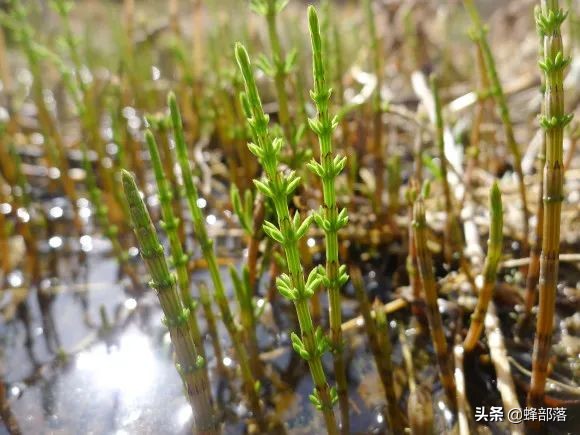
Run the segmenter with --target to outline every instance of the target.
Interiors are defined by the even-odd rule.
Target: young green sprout
[[[496,281],[497,269],[499,261],[501,257],[503,241],[503,215],[501,195],[498,185],[494,183],[490,191],[490,226],[488,244],[488,250],[484,267],[483,276],[484,279],[482,288],[480,290],[477,305],[471,317],[471,324],[464,342],[464,348],[466,352],[471,352],[475,347],[483,329],[484,324],[484,320],[489,302],[492,298]]]
[[[308,164],[309,169],[321,178],[323,194],[323,205],[319,213],[315,214],[314,218],[319,227],[325,231],[326,251],[326,269],[320,267],[319,272],[323,286],[328,289],[330,329],[330,341],[334,359],[334,366],[341,412],[343,434],[349,432],[349,406],[347,390],[346,368],[343,355],[341,302],[340,291],[343,284],[348,278],[344,266],[340,265],[338,255],[339,248],[338,231],[347,224],[348,220],[347,212],[344,208],[339,212],[336,200],[335,180],[346,164],[346,157],[335,155],[332,140],[332,134],[338,124],[335,118],[331,118],[329,112],[331,89],[327,83],[327,76],[325,59],[318,18],[315,8],[311,5],[308,9],[309,26],[311,38],[313,65],[314,89],[310,92],[317,110],[317,117],[309,120],[310,127],[318,136],[320,148],[320,162],[313,160]]]
[[[570,58],[564,56],[560,27],[566,17],[566,13],[560,8],[558,0],[542,0],[541,11],[536,17],[543,38],[544,48],[544,56],[539,63],[545,77],[544,110],[540,123],[546,134],[546,158],[544,170],[544,226],[540,270],[539,303],[532,364],[532,379],[527,401],[529,406],[538,408],[542,405],[547,376],[555,308],[556,290],[558,278],[561,208],[564,197],[563,182],[563,145],[564,127],[571,121],[572,115],[564,112],[564,71],[570,62]]]
[[[282,274],[277,279],[277,286],[280,293],[294,304],[297,313],[301,334],[301,338],[293,332],[291,336],[293,348],[304,359],[308,362],[315,388],[309,399],[323,414],[329,434],[337,434],[338,430],[332,406],[338,399],[336,391],[329,387],[320,356],[328,350],[329,344],[321,329],[314,326],[308,302],[322,281],[316,268],[305,278],[299,252],[299,240],[305,236],[313,219],[311,215],[301,222],[299,211],[291,218],[287,199],[299,185],[301,179],[292,172],[286,174],[279,170],[280,153],[284,142],[279,138],[272,138],[268,126],[270,120],[264,112],[255,81],[249,57],[245,48],[239,42],[235,48],[235,55],[244,80],[245,92],[242,97],[252,115],[247,119],[256,142],[248,144],[249,149],[259,159],[267,178],[260,180],[254,180],[256,187],[273,202],[278,220],[278,226],[267,220],[263,226],[265,233],[283,247],[286,257],[289,274]]]
[[[205,368],[206,362],[197,349],[189,325],[190,309],[184,305],[176,285],[176,277],[170,273],[164,254],[163,249],[143,200],[140,195],[134,179],[128,171],[122,171],[122,178],[125,194],[129,205],[131,218],[142,256],[151,275],[150,285],[155,289],[165,316],[164,321],[169,330],[171,340],[174,346],[178,370],[184,383],[187,397],[193,409],[194,423],[197,432],[207,434],[218,434],[220,430],[213,406],[209,381]]]

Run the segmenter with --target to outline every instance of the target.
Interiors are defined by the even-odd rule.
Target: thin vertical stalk
[[[176,270],[178,287],[179,287],[182,301],[185,307],[189,309],[188,323],[197,349],[202,357],[206,357],[205,356],[201,335],[195,312],[197,303],[193,298],[190,291],[190,284],[189,275],[187,267],[188,261],[188,255],[184,253],[180,238],[178,233],[179,223],[179,219],[175,216],[172,204],[173,195],[169,182],[164,173],[158,148],[156,141],[151,131],[147,130],[145,134],[145,138],[148,146],[155,177],[158,189],[163,221],[161,222],[161,226],[168,235],[173,263]]]
[[[39,282],[41,274],[39,253],[37,244],[36,231],[32,231],[33,217],[32,219],[33,212],[31,199],[29,193],[31,188],[28,180],[22,170],[22,163],[21,158],[13,144],[9,144],[9,150],[10,160],[14,166],[14,183],[11,182],[13,194],[13,203],[16,210],[16,230],[22,237],[25,244],[27,260],[26,264],[32,278],[32,283],[35,284]],[[19,208],[23,208],[24,213],[19,213]]]
[[[376,79],[376,86],[373,95],[372,103],[374,116],[373,119],[373,135],[369,149],[370,154],[373,156],[373,170],[375,181],[375,189],[373,199],[373,209],[379,218],[383,213],[382,206],[382,197],[384,182],[384,151],[382,147],[383,133],[381,102],[382,76],[383,71],[381,45],[375,22],[375,14],[372,7],[373,0],[365,0],[365,9],[370,41],[374,72]]]
[[[393,433],[398,434],[404,434],[404,429],[401,414],[398,408],[398,403],[395,390],[394,371],[391,357],[392,353],[392,347],[390,339],[388,319],[384,305],[377,300],[374,304],[373,311],[375,315],[378,343],[382,353],[384,375],[389,381],[385,390],[389,419]]]
[[[450,356],[443,328],[442,321],[437,302],[437,292],[431,255],[427,247],[427,226],[425,216],[425,208],[423,198],[418,198],[414,205],[413,222],[415,243],[417,251],[417,256],[420,276],[425,295],[427,310],[427,316],[432,340],[439,368],[439,377],[448,398],[452,409],[456,409],[456,392]]]
[[[247,261],[249,278],[249,284],[251,289],[255,290],[259,279],[257,266],[258,262],[259,246],[263,235],[261,228],[265,220],[266,210],[265,198],[260,192],[256,196],[254,203],[254,210],[252,218],[252,235],[248,247],[248,257]]]
[[[215,414],[208,377],[205,369],[206,361],[199,353],[194,341],[192,332],[189,328],[190,311],[183,303],[176,285],[176,277],[170,273],[163,250],[144,202],[140,195],[134,179],[127,171],[123,171],[122,177],[125,194],[128,201],[135,234],[139,244],[142,256],[152,277],[151,286],[155,289],[165,316],[164,323],[168,328],[172,342],[174,346],[178,370],[184,383],[187,397],[193,409],[194,423],[195,428],[198,433],[207,435],[220,433],[219,424]]]
[[[539,304],[532,362],[532,376],[530,389],[527,400],[529,406],[538,408],[542,404],[547,376],[549,355],[551,346],[558,275],[560,235],[561,207],[564,196],[563,187],[563,142],[564,128],[573,118],[564,112],[564,92],[563,87],[564,71],[571,59],[564,56],[560,27],[567,14],[560,8],[558,0],[541,0],[541,12],[536,15],[537,24],[543,36],[544,56],[540,63],[545,78],[544,111],[540,122],[546,133],[546,160],[544,170],[544,226],[540,267]]]
[[[262,377],[263,373],[263,368],[259,356],[259,349],[256,331],[257,320],[256,317],[256,308],[254,304],[253,291],[250,285],[248,268],[244,267],[240,276],[234,267],[229,267],[230,274],[234,287],[234,289],[240,310],[239,314],[240,324],[242,328],[241,334],[243,341],[247,347],[253,374],[258,378]]]
[[[226,373],[223,361],[224,358],[217,328],[217,324],[215,316],[213,312],[211,299],[207,285],[203,282],[199,282],[197,285],[199,292],[199,299],[204,311],[207,327],[207,331],[211,339],[214,350],[214,356],[215,356],[218,369],[221,373]]]
[[[330,334],[330,340],[333,356],[339,403],[341,411],[342,433],[348,433],[350,429],[349,422],[349,413],[348,388],[346,376],[346,367],[343,354],[341,300],[341,277],[338,250],[339,246],[338,231],[348,223],[347,212],[344,208],[339,212],[336,200],[336,179],[346,164],[346,158],[335,154],[332,138],[332,133],[338,125],[336,118],[332,119],[329,113],[331,90],[327,83],[327,73],[322,41],[318,18],[315,8],[311,6],[308,11],[312,50],[314,86],[311,95],[317,110],[316,118],[309,119],[310,128],[318,135],[320,150],[320,163],[313,159],[308,165],[309,169],[322,179],[323,206],[320,212],[315,215],[315,220],[325,233],[326,253],[326,269],[321,268],[319,273],[323,284],[328,289]]]
[[[420,385],[418,386],[415,379],[413,359],[412,352],[407,339],[404,327],[400,326],[399,331],[399,340],[401,344],[402,352],[409,383],[409,395],[407,401],[407,413],[409,426],[413,435],[433,435],[433,413],[432,392],[424,386]]]
[[[501,198],[501,193],[497,184],[498,183],[494,183],[490,191],[490,226],[488,244],[488,250],[484,266],[483,275],[483,285],[480,290],[477,305],[471,317],[471,322],[470,327],[464,342],[464,348],[465,352],[471,352],[476,345],[483,330],[485,317],[488,305],[492,298],[497,276],[497,267],[501,256],[503,244],[503,212]]]
[[[532,245],[530,252],[530,262],[528,268],[524,306],[524,311],[526,317],[530,315],[533,307],[535,305],[537,288],[539,282],[540,266],[540,259],[542,247],[544,216],[544,168],[546,160],[546,135],[544,131],[542,138],[541,150],[538,156],[538,169],[539,179],[538,202],[536,226],[533,236]],[[543,58],[544,49],[543,46],[543,34],[541,28],[537,26],[539,41],[539,57]],[[536,6],[534,13],[536,17],[541,13],[540,6]],[[544,92],[544,77],[542,77],[541,84],[542,92]]]
[[[277,29],[277,16],[279,12],[278,6],[279,0],[268,0],[268,10],[266,16],[269,39],[271,46],[272,54],[272,58],[275,70],[274,74],[274,78],[277,95],[279,111],[279,119],[287,138],[291,138],[290,127],[290,115],[288,99],[288,95],[286,89],[286,80],[288,72],[286,68],[280,40]]]
[[[279,138],[272,138],[268,126],[269,119],[264,112],[253,74],[249,57],[245,48],[238,42],[235,49],[236,58],[244,79],[245,89],[242,99],[250,110],[252,115],[248,120],[255,142],[248,145],[251,152],[256,155],[264,169],[267,178],[262,180],[254,180],[256,187],[265,195],[272,199],[278,220],[278,226],[266,221],[263,227],[264,231],[284,248],[289,274],[282,274],[277,279],[277,286],[280,293],[294,304],[297,314],[301,333],[301,337],[294,333],[291,335],[293,347],[308,363],[315,388],[309,399],[323,413],[328,433],[333,435],[339,433],[332,406],[338,399],[336,391],[329,387],[323,367],[321,357],[330,347],[320,328],[315,329],[308,305],[308,301],[314,294],[322,279],[315,268],[305,280],[299,252],[299,240],[306,235],[312,219],[312,215],[301,221],[299,211],[291,218],[288,203],[288,197],[298,186],[301,180],[292,172],[285,175],[279,168],[279,159],[283,141]],[[347,278],[344,272],[339,273],[339,285],[343,285]]]
[[[169,141],[168,134],[170,126],[170,118],[164,115],[157,117],[147,117],[152,130],[158,133],[158,149],[163,168],[163,172],[169,183],[169,186],[172,197],[172,204],[173,212],[178,222],[178,226],[177,230],[182,247],[186,247],[186,236],[185,225],[183,217],[183,212],[180,195],[180,187],[175,172],[175,161]]]
[[[82,153],[82,165],[85,172],[85,181],[90,202],[92,203],[95,210],[95,221],[112,244],[112,249],[121,269],[130,279],[135,291],[141,291],[141,282],[135,268],[130,264],[128,254],[123,248],[119,240],[118,233],[118,227],[111,223],[109,216],[107,207],[102,200],[102,191],[98,188],[92,166],[89,160],[87,148],[83,146]]]
[[[527,203],[526,189],[523,171],[521,161],[521,153],[515,138],[510,114],[505,94],[500,80],[497,71],[494,58],[486,35],[486,31],[473,0],[464,0],[464,4],[466,9],[469,14],[474,27],[473,38],[481,47],[487,74],[491,83],[491,92],[495,99],[504,128],[506,138],[507,146],[512,155],[514,162],[514,170],[518,178],[518,184],[523,220],[522,254],[527,256],[528,250],[529,224],[529,215]]]
[[[433,96],[435,103],[436,142],[440,161],[441,181],[442,181],[446,216],[444,231],[444,245],[443,250],[446,263],[451,264],[452,259],[454,252],[454,244],[452,240],[452,229],[455,217],[453,211],[453,207],[450,188],[447,173],[448,175],[447,161],[444,149],[444,128],[441,103],[436,76],[431,76],[430,79]]]
[[[245,392],[250,402],[251,409],[260,424],[263,424],[261,407],[258,394],[255,387],[256,383],[250,367],[247,351],[241,340],[239,327],[234,321],[228,302],[213,246],[213,240],[209,238],[201,210],[198,204],[199,195],[195,185],[188,157],[180,111],[174,94],[170,93],[168,99],[178,161],[181,171],[186,197],[193,223],[195,237],[200,246],[203,255],[208,264],[208,268],[215,292],[214,296],[221,313],[223,322],[230,336],[240,366]]]
[[[408,255],[406,261],[406,268],[408,275],[411,289],[413,297],[412,312],[422,325],[426,324],[425,312],[423,307],[423,303],[421,297],[422,287],[418,269],[418,265],[417,252],[414,238],[413,221],[413,207],[418,195],[418,191],[416,179],[414,178],[410,180],[410,186],[406,193],[407,204],[408,208]]]
[[[49,164],[58,169],[62,187],[72,206],[73,212],[73,222],[76,230],[81,233],[82,223],[78,211],[78,197],[74,183],[69,173],[68,150],[65,146],[55,121],[52,116],[45,100],[44,94],[43,75],[41,61],[42,57],[47,52],[33,40],[34,31],[26,21],[27,17],[25,8],[20,2],[12,0],[11,4],[13,16],[15,20],[15,27],[27,59],[33,77],[32,90],[33,99],[38,112],[38,120],[43,134],[47,152],[46,156]]]
[[[358,267],[351,267],[350,272],[352,281],[359,304],[359,310],[364,320],[365,330],[369,341],[369,345],[376,364],[378,373],[382,383],[389,413],[389,422],[392,430],[396,433],[402,433],[403,428],[399,412],[397,406],[396,396],[394,389],[393,373],[390,356],[390,338],[388,344],[384,334],[386,330],[385,325],[386,319],[377,317],[382,309],[374,310],[375,318],[373,318],[371,307],[364,285],[362,274]],[[383,328],[383,332],[378,330]]]
[[[9,272],[11,267],[10,256],[9,240],[10,236],[10,227],[9,222],[6,218],[6,214],[0,210],[0,270],[4,279]],[[4,181],[0,176],[0,204],[4,203],[6,199],[4,195]]]

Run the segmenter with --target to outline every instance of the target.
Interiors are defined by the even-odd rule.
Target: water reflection
[[[52,236],[48,241],[49,246],[53,249],[57,249],[61,247],[63,244],[63,239],[59,236]]]
[[[63,208],[59,206],[55,206],[50,209],[49,212],[50,217],[54,219],[58,219],[62,217],[64,213],[64,212]]]
[[[76,368],[86,377],[87,381],[98,387],[100,391],[107,390],[117,390],[127,398],[137,397],[147,392],[153,384],[159,370],[159,365],[152,349],[149,339],[139,333],[128,333],[119,338],[119,345],[108,348],[103,345],[98,346],[93,349],[79,354],[76,361]]]
[[[84,235],[80,237],[79,242],[80,240],[81,250],[84,252],[90,252],[93,248],[93,244],[92,237],[88,235]]]

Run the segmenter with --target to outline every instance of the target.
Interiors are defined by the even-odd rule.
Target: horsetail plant
[[[447,175],[447,161],[444,149],[444,125],[442,113],[441,101],[436,77],[432,75],[430,79],[431,88],[435,104],[436,143],[440,161],[440,166],[441,180],[443,188],[446,216],[444,231],[443,251],[446,262],[450,265],[453,257],[455,247],[452,238],[454,219],[453,207],[450,188]]]
[[[529,218],[526,190],[521,160],[522,160],[520,151],[514,135],[513,126],[505,94],[497,72],[495,61],[486,34],[487,30],[483,24],[473,0],[464,0],[464,5],[469,15],[474,27],[472,37],[481,48],[487,75],[491,83],[491,91],[497,104],[500,117],[503,124],[508,148],[513,157],[514,163],[514,169],[518,178],[518,184],[523,220],[522,252],[525,256],[528,252]]]
[[[0,257],[1,255],[0,264],[0,271],[4,280],[11,268],[11,261],[9,245],[9,240],[12,228],[9,222],[6,218],[7,214],[2,210],[0,210]],[[0,176],[0,203],[4,204],[6,200],[4,193],[4,180]]]
[[[172,201],[173,197],[170,184],[164,173],[158,148],[154,135],[150,130],[146,130],[145,136],[158,189],[161,207],[162,219],[161,225],[163,229],[167,234],[169,240],[173,266],[175,267],[177,278],[177,282],[181,295],[182,301],[185,307],[189,309],[188,323],[196,346],[201,356],[205,357],[202,339],[195,312],[197,303],[193,298],[190,291],[190,284],[188,268],[188,255],[184,253],[180,238],[178,232],[179,224],[179,220],[175,215]]]
[[[185,226],[183,218],[183,212],[180,199],[180,187],[175,172],[175,160],[171,148],[168,136],[170,125],[170,120],[169,116],[163,115],[153,115],[146,118],[151,130],[157,134],[158,140],[156,140],[158,145],[157,149],[160,156],[160,160],[162,164],[164,176],[168,182],[168,187],[172,197],[172,204],[173,212],[178,222],[178,226],[177,230],[182,246],[185,246],[186,241]]]
[[[372,310],[364,285],[362,274],[359,267],[353,267],[350,271],[354,288],[359,305],[359,309],[364,320],[364,324],[369,343],[370,348],[373,355],[385,394],[389,416],[389,423],[394,433],[402,433],[403,429],[402,423],[398,409],[394,385],[390,351],[390,339],[384,336],[386,329],[386,320],[383,312],[381,318],[382,307],[377,310]],[[374,311],[375,317],[371,316]],[[379,331],[380,327],[384,329]]]
[[[10,16],[0,15],[7,25],[13,28],[18,39],[24,50],[33,79],[32,86],[32,96],[38,112],[38,118],[47,152],[46,156],[49,163],[52,167],[58,169],[63,190],[69,199],[73,209],[73,221],[75,228],[79,233],[82,229],[82,222],[79,214],[77,201],[78,197],[74,182],[70,176],[67,150],[64,144],[56,123],[44,98],[44,92],[43,75],[41,61],[48,54],[46,48],[35,42],[33,38],[34,31],[27,21],[27,11],[20,0],[12,0],[10,3],[12,12]]]
[[[406,261],[406,268],[409,279],[410,286],[413,297],[413,303],[411,308],[413,313],[422,326],[426,324],[425,314],[421,299],[421,291],[422,287],[418,269],[417,251],[414,239],[413,216],[413,207],[418,195],[418,184],[416,178],[412,178],[409,183],[410,185],[405,193],[408,209],[408,255]]]
[[[373,172],[375,180],[375,189],[373,193],[373,210],[379,217],[383,214],[382,203],[384,164],[382,144],[383,138],[383,129],[381,105],[382,71],[383,73],[381,45],[375,22],[375,15],[373,11],[373,0],[365,0],[366,19],[369,33],[374,72],[376,80],[375,90],[373,94],[372,104],[374,113],[372,130],[373,134],[369,150],[373,157]]]
[[[253,290],[250,284],[249,273],[248,267],[244,265],[241,276],[235,268],[230,266],[229,270],[239,308],[239,322],[241,326],[241,334],[243,338],[243,342],[247,344],[250,361],[252,366],[252,371],[257,378],[261,377],[263,372],[262,364],[259,358],[259,350],[258,341],[256,333],[257,319],[260,313],[260,309],[256,305],[253,296]]]
[[[529,317],[536,300],[536,294],[539,281],[540,267],[540,260],[542,248],[544,213],[544,203],[543,199],[544,193],[544,170],[546,154],[546,133],[543,131],[541,149],[537,157],[538,161],[538,172],[539,178],[538,182],[539,186],[538,193],[538,203],[536,215],[536,226],[532,238],[532,245],[530,251],[530,260],[526,282],[526,289],[524,307],[525,319],[526,321]],[[543,42],[544,35],[539,25],[536,25],[539,38],[539,57],[542,58],[544,53]],[[537,4],[533,12],[537,23],[539,14],[541,14],[541,7]],[[541,89],[544,93],[544,79],[542,76],[542,81]]]
[[[388,317],[383,303],[376,299],[373,304],[373,311],[375,315],[375,320],[378,339],[378,344],[383,354],[385,375],[390,381],[389,385],[386,391],[388,412],[389,417],[392,429],[395,434],[400,434],[404,433],[404,426],[402,421],[402,417],[397,405],[397,398],[395,390],[394,371],[391,357],[392,353],[392,347],[390,338]]]
[[[338,231],[348,224],[347,210],[343,208],[340,212],[337,206],[335,180],[346,164],[346,157],[335,156],[332,141],[332,133],[338,125],[338,121],[329,115],[329,107],[332,90],[327,83],[327,76],[325,59],[317,12],[311,5],[308,9],[309,26],[311,37],[313,66],[314,88],[310,93],[317,110],[316,118],[309,119],[310,128],[318,135],[320,150],[320,162],[313,160],[308,164],[309,169],[319,177],[322,183],[323,205],[314,218],[319,227],[325,232],[326,252],[326,268],[320,267],[318,272],[324,286],[328,289],[330,334],[330,342],[334,360],[334,367],[341,413],[342,433],[349,433],[349,413],[348,390],[346,375],[346,368],[343,355],[341,301],[340,289],[348,278],[345,270],[347,266],[340,266],[338,252],[339,248]]]
[[[540,266],[539,293],[539,304],[532,363],[532,373],[531,384],[527,400],[528,406],[539,407],[543,401],[552,336],[558,275],[561,209],[563,198],[563,143],[564,127],[572,120],[572,115],[564,112],[563,72],[570,62],[570,57],[565,57],[564,53],[560,28],[567,15],[559,6],[558,0],[542,0],[540,13],[536,16],[537,24],[543,37],[544,55],[539,64],[544,74],[545,86],[543,112],[540,123],[546,134],[546,151],[544,173],[544,225]]]
[[[251,0],[250,5],[252,10],[266,18],[269,38],[272,54],[272,59],[262,56],[259,58],[258,65],[261,70],[267,75],[274,78],[275,85],[278,101],[278,117],[286,138],[290,144],[292,153],[291,158],[291,167],[298,167],[305,154],[298,149],[298,143],[304,131],[302,124],[296,128],[291,122],[290,114],[288,93],[286,89],[286,83],[288,76],[295,66],[297,59],[297,51],[293,50],[285,56],[284,55],[277,29],[277,17],[287,5],[290,0]]]
[[[286,79],[294,65],[297,53],[294,51],[285,57],[283,53],[281,44],[277,29],[277,17],[287,5],[290,0],[251,0],[250,6],[253,11],[265,17],[267,22],[268,33],[272,54],[271,61],[262,55],[260,59],[260,68],[268,75],[274,78],[278,100],[280,122],[284,130],[287,137],[290,137],[290,116],[288,99],[288,95],[286,89]]]
[[[98,131],[98,121],[93,121],[91,113],[94,110],[89,108],[92,104],[87,104],[87,98],[83,93],[83,88],[77,84],[83,80],[74,80],[72,71],[56,56],[52,56],[54,61],[58,66],[60,70],[64,85],[68,89],[80,118],[84,132],[86,135],[85,141],[93,146],[98,158],[97,163],[102,176],[103,189],[104,193],[110,195],[114,201],[108,202],[109,209],[121,210],[124,218],[129,219],[128,208],[119,189],[116,188],[115,176],[112,165],[108,163],[108,158]],[[90,130],[94,128],[95,132]],[[96,122],[97,126],[93,127]]]
[[[401,169],[401,160],[399,155],[393,155],[387,162],[387,173],[388,171],[387,187],[389,199],[389,205],[388,209],[390,217],[396,215],[399,209],[399,192],[402,184]]]
[[[141,282],[138,275],[129,262],[129,257],[127,252],[123,249],[118,236],[119,231],[117,226],[111,223],[107,207],[102,199],[102,193],[98,186],[89,158],[88,151],[83,145],[82,152],[82,165],[85,172],[85,181],[90,202],[92,203],[95,210],[95,219],[97,224],[102,230],[104,234],[111,242],[113,252],[118,262],[121,269],[130,279],[135,292],[141,291]]]
[[[441,316],[438,308],[436,283],[434,275],[432,258],[427,246],[427,225],[425,215],[425,208],[423,196],[414,202],[413,219],[414,238],[417,254],[417,258],[420,278],[426,302],[426,309],[430,332],[438,364],[440,381],[445,391],[452,409],[456,409],[456,390],[453,372],[450,362],[450,356],[443,328]]]
[[[478,301],[475,309],[471,317],[471,322],[470,327],[464,342],[464,348],[465,352],[471,352],[476,345],[484,326],[484,321],[488,305],[493,295],[496,279],[498,264],[501,257],[503,242],[503,215],[501,193],[497,183],[494,183],[490,191],[490,226],[488,244],[488,250],[484,266],[483,275],[483,285],[479,292]]]
[[[33,227],[34,213],[30,196],[31,187],[27,177],[24,173],[22,167],[22,160],[13,143],[8,144],[8,154],[10,158],[2,161],[1,167],[4,175],[5,173],[6,164],[11,164],[13,171],[13,179],[8,181],[11,186],[14,207],[17,211],[16,214],[15,229],[23,238],[26,249],[27,266],[32,278],[32,283],[35,284],[40,281],[41,273],[41,267],[36,236],[36,232]],[[40,214],[39,217],[44,225],[44,215]],[[20,213],[21,208],[26,212]]]
[[[244,192],[244,200],[242,201],[239,191],[236,185],[232,184],[230,191],[230,196],[234,213],[237,215],[242,227],[248,238],[248,250],[247,263],[250,289],[255,290],[256,284],[259,279],[258,262],[259,246],[262,239],[262,232],[261,228],[265,218],[266,210],[265,197],[258,191],[254,200],[252,197],[252,193],[249,189]]]
[[[214,296],[221,313],[222,319],[231,339],[240,367],[245,392],[250,402],[250,407],[252,412],[260,425],[263,425],[262,412],[258,392],[255,387],[257,385],[251,369],[248,353],[241,340],[240,328],[235,322],[226,295],[213,246],[213,241],[209,238],[201,210],[198,204],[199,195],[195,185],[186,147],[181,116],[175,95],[171,92],[168,97],[168,102],[175,141],[177,158],[181,170],[185,194],[192,218],[195,237],[200,246],[203,256],[207,262],[208,268],[215,292]]]
[[[134,229],[143,258],[151,275],[150,285],[155,289],[165,316],[164,323],[168,328],[175,351],[177,367],[184,384],[187,397],[193,409],[194,423],[196,432],[206,434],[216,434],[220,433],[219,425],[212,402],[209,380],[205,369],[206,363],[205,359],[199,352],[195,344],[192,332],[189,327],[190,309],[184,305],[176,285],[176,277],[170,273],[164,254],[163,248],[159,240],[147,209],[133,178],[127,171],[123,170],[122,179]]]
[[[308,303],[322,280],[317,269],[313,269],[306,280],[299,253],[299,240],[305,236],[313,218],[311,215],[301,222],[299,212],[295,212],[294,219],[289,215],[288,196],[298,187],[300,180],[293,171],[285,175],[279,170],[280,154],[284,142],[279,138],[272,138],[268,127],[269,119],[264,112],[253,74],[249,56],[244,46],[237,42],[235,49],[235,55],[245,83],[245,92],[241,96],[245,106],[249,107],[252,116],[247,119],[256,142],[247,144],[250,150],[259,159],[267,179],[254,180],[256,187],[266,196],[272,199],[278,220],[278,226],[267,220],[262,227],[266,234],[280,244],[285,252],[289,274],[282,274],[275,280],[280,293],[294,304],[298,316],[301,338],[295,333],[291,334],[292,346],[308,364],[315,387],[310,399],[314,406],[323,413],[328,434],[337,434],[338,430],[332,406],[338,399],[336,390],[329,387],[322,363],[321,356],[329,349],[329,344],[321,329],[314,326]],[[338,285],[344,284],[345,278]]]

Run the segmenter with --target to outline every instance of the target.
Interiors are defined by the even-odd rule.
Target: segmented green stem
[[[175,216],[173,206],[173,195],[169,181],[165,176],[162,165],[157,143],[151,131],[147,130],[145,134],[146,141],[150,152],[151,160],[158,189],[163,221],[161,223],[162,227],[168,235],[173,263],[176,270],[178,286],[180,290],[183,303],[190,311],[188,322],[196,346],[200,354],[205,358],[205,352],[199,326],[197,320],[195,311],[198,303],[193,298],[190,291],[190,283],[188,269],[188,255],[184,253],[180,238],[178,233],[179,223],[179,219]]]
[[[135,234],[141,251],[141,255],[147,266],[152,278],[150,285],[155,289],[165,316],[164,323],[169,329],[171,340],[174,345],[178,369],[186,388],[186,393],[193,410],[195,428],[199,433],[210,434],[216,434],[220,432],[219,425],[213,406],[209,381],[205,368],[206,362],[197,349],[189,325],[190,310],[183,303],[176,285],[176,277],[170,273],[164,254],[163,247],[159,240],[149,214],[139,192],[134,179],[127,171],[123,171],[122,178],[125,193],[129,207]]]
[[[539,305],[533,355],[531,387],[528,396],[528,406],[540,407],[543,401],[552,336],[557,282],[558,278],[561,208],[563,197],[563,138],[565,125],[571,121],[572,117],[564,112],[564,92],[563,87],[564,71],[571,59],[564,56],[560,27],[567,14],[559,7],[558,0],[541,0],[541,12],[535,17],[543,35],[544,56],[539,64],[545,75],[544,113],[541,118],[541,124],[546,133],[546,160],[544,170],[544,226],[540,266]]]
[[[544,203],[543,199],[544,193],[544,172],[546,148],[546,137],[545,130],[542,139],[541,150],[537,157],[538,161],[538,168],[539,180],[537,217],[535,229],[532,240],[532,246],[530,250],[530,262],[528,268],[524,306],[526,317],[530,315],[536,300],[536,294],[539,281],[540,267],[540,261],[542,246],[544,214]],[[538,51],[540,59],[544,57],[544,53],[543,40],[544,36],[540,26],[537,26],[539,45]],[[537,4],[533,12],[536,18],[541,14],[541,7]],[[543,93],[545,88],[544,81],[544,77],[541,78],[541,89]]]
[[[510,114],[505,94],[497,72],[495,61],[486,34],[486,29],[482,22],[473,0],[464,0],[465,7],[470,16],[474,28],[473,37],[475,41],[479,44],[481,48],[488,77],[491,83],[491,91],[498,107],[499,114],[503,124],[508,148],[513,157],[514,163],[514,169],[518,178],[519,184],[518,183],[523,219],[523,226],[522,251],[523,255],[527,255],[528,249],[529,225],[529,214],[527,204],[526,188],[524,178],[521,161],[521,153],[515,138]]]
[[[494,183],[490,191],[490,226],[488,244],[488,250],[484,266],[483,275],[484,280],[482,288],[480,290],[477,305],[471,317],[471,322],[470,327],[464,342],[464,350],[468,352],[472,351],[476,345],[483,329],[485,317],[489,303],[492,298],[495,285],[498,265],[501,256],[503,244],[503,212],[501,198],[501,193],[497,184],[498,183]]]
[[[238,42],[235,49],[236,58],[244,79],[246,93],[242,97],[245,106],[250,109],[251,115],[248,120],[255,142],[248,145],[249,149],[259,159],[267,179],[253,181],[258,189],[265,195],[272,199],[278,220],[278,226],[266,221],[263,228],[267,235],[278,242],[285,251],[289,275],[283,274],[277,278],[277,286],[280,293],[294,303],[301,331],[301,338],[293,333],[291,337],[294,348],[308,363],[315,387],[314,393],[310,397],[313,404],[323,412],[328,432],[333,435],[338,433],[333,407],[334,402],[338,399],[335,390],[330,388],[327,382],[320,356],[328,349],[329,345],[320,328],[315,330],[308,304],[321,280],[315,268],[306,279],[299,255],[299,240],[305,235],[312,220],[312,216],[307,217],[302,223],[298,212],[291,218],[288,203],[288,197],[298,186],[301,180],[293,172],[286,174],[279,170],[279,157],[283,142],[280,138],[272,138],[268,129],[269,118],[264,112],[255,81],[249,57],[245,48]]]
[[[320,162],[313,160],[308,164],[309,169],[321,178],[323,194],[323,206],[320,212],[315,215],[316,222],[325,231],[326,253],[326,270],[321,269],[319,273],[323,284],[328,290],[329,308],[330,340],[334,361],[334,365],[342,421],[342,433],[349,433],[349,412],[348,389],[343,351],[342,334],[341,296],[340,292],[342,284],[348,278],[344,266],[340,267],[338,252],[338,231],[348,223],[347,210],[343,209],[339,212],[336,200],[335,182],[338,175],[345,166],[346,158],[335,154],[332,142],[332,135],[334,130],[338,125],[336,118],[331,119],[329,112],[331,89],[327,84],[327,76],[325,58],[317,13],[314,7],[310,6],[308,11],[312,50],[314,86],[311,95],[317,110],[317,117],[309,120],[310,128],[318,135],[320,150]]]
[[[427,226],[425,216],[425,208],[423,198],[418,198],[414,205],[413,222],[414,234],[420,277],[426,300],[427,316],[432,340],[438,364],[440,380],[446,393],[452,408],[455,409],[456,405],[456,390],[451,363],[451,356],[449,352],[443,328],[442,321],[437,302],[437,292],[435,279],[434,275],[432,258],[427,246]]]
[[[168,99],[178,161],[181,171],[186,197],[193,223],[195,237],[200,246],[203,255],[208,264],[208,268],[215,292],[214,296],[221,313],[223,322],[230,336],[240,367],[244,384],[244,388],[250,402],[251,409],[258,421],[262,422],[261,417],[262,413],[258,394],[255,388],[255,380],[250,367],[248,355],[246,349],[241,341],[240,329],[235,322],[229,306],[213,246],[213,241],[208,236],[201,210],[198,204],[199,195],[195,185],[188,157],[180,112],[174,94],[170,93]]]

